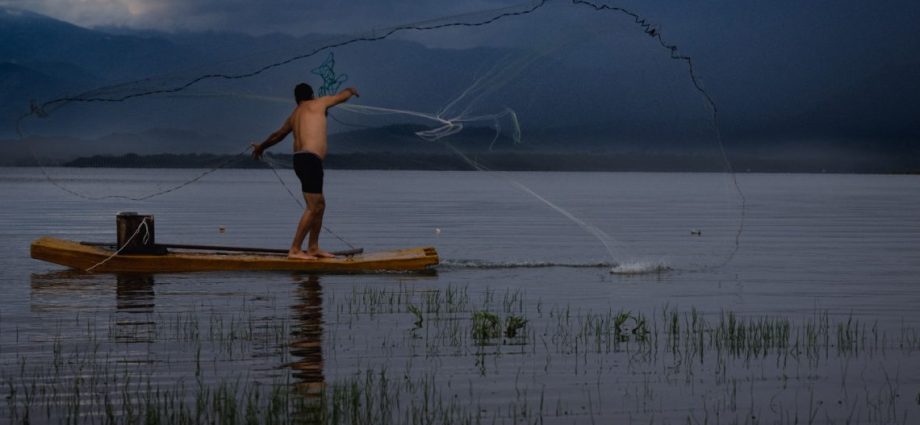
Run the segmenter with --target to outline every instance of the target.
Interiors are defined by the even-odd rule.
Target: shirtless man
[[[292,245],[287,258],[310,260],[320,258],[334,258],[333,254],[319,249],[318,243],[325,207],[325,202],[322,190],[324,173],[322,162],[327,152],[327,124],[326,115],[329,108],[346,101],[353,96],[360,96],[355,88],[350,87],[333,96],[314,97],[313,89],[308,84],[302,83],[296,86],[294,92],[297,106],[279,129],[271,134],[261,143],[252,145],[252,158],[259,159],[265,150],[281,141],[293,130],[294,170],[300,180],[307,207],[299,221]],[[308,247],[306,251],[302,251],[302,244],[309,233]]]

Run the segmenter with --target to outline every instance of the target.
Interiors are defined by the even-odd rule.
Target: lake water
[[[281,417],[329,423],[918,423],[920,411],[920,176],[738,174],[747,205],[744,209],[728,174],[630,173],[509,173],[328,170],[326,227],[349,242],[369,250],[433,245],[443,261],[434,274],[314,275],[283,273],[206,273],[141,276],[89,275],[29,259],[29,242],[43,235],[86,241],[115,241],[114,215],[120,210],[154,214],[157,241],[287,248],[301,208],[269,170],[220,170],[180,190],[142,201],[80,198],[59,187],[93,198],[110,195],[137,197],[167,189],[197,176],[199,170],[48,169],[53,185],[38,168],[0,168],[0,294],[0,421],[120,418],[192,418],[197,421]],[[327,232],[320,241],[327,250],[348,247]],[[288,187],[297,193],[293,172],[281,170]]]

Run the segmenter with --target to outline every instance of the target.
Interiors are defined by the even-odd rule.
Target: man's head
[[[314,96],[314,93],[312,88],[309,84],[301,83],[296,86],[294,90],[295,100],[298,104],[303,101],[313,100]]]

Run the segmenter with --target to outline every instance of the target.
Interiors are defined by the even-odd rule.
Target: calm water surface
[[[702,422],[751,423],[916,423],[920,418],[920,192],[917,176],[814,175],[738,175],[748,205],[739,244],[740,198],[725,174],[585,173],[491,173],[329,170],[326,189],[328,229],[366,250],[436,245],[443,263],[434,274],[320,275],[281,273],[213,273],[140,276],[88,275],[29,259],[29,242],[43,235],[86,241],[113,241],[115,212],[128,210],[154,214],[158,242],[287,247],[301,209],[269,170],[224,170],[182,189],[144,201],[81,199],[51,184],[37,168],[0,168],[0,295],[0,377],[6,397],[2,418],[21,418],[21,396],[42,370],[56,370],[60,379],[89,373],[66,364],[117,370],[165,387],[193,381],[200,386],[230,378],[267,385],[296,385],[310,395],[363,376],[362,385],[396,389],[389,422],[408,422],[422,400],[440,400],[440,411],[489,423],[671,423]],[[136,196],[170,188],[198,174],[191,170],[48,169],[57,184],[86,196]],[[793,340],[812,341],[810,347],[788,347],[758,333],[758,344],[742,338],[744,350],[724,348],[716,330],[730,312],[751,323],[785,322]],[[503,335],[476,336],[477,311],[495,315]],[[504,333],[512,316],[528,321],[517,336]],[[320,241],[328,250],[347,247],[327,232]],[[669,320],[676,312],[681,330],[668,334]],[[698,327],[705,329],[676,341],[672,336]],[[622,313],[628,318],[612,331],[611,318]],[[292,172],[281,171],[289,187],[297,192]],[[529,187],[545,200],[524,193],[513,182]],[[643,319],[651,337],[635,331]],[[368,381],[369,372],[390,382]],[[692,335],[711,341],[699,346]]]

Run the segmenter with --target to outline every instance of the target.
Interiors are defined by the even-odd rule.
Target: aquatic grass
[[[677,423],[683,415],[691,423],[807,423],[811,421],[905,423],[905,404],[914,405],[901,370],[886,370],[885,352],[909,355],[917,350],[917,331],[903,324],[893,336],[877,323],[866,325],[853,316],[834,316],[823,310],[804,316],[743,315],[732,311],[708,313],[692,308],[683,311],[667,306],[651,314],[612,307],[599,312],[564,306],[535,306],[526,302],[523,292],[489,290],[473,293],[463,286],[429,289],[399,286],[344,289],[345,297],[324,299],[328,319],[320,330],[327,377],[319,390],[297,379],[287,367],[299,340],[317,334],[313,323],[298,319],[302,306],[269,314],[247,306],[219,314],[212,308],[180,313],[133,313],[130,321],[116,314],[108,320],[78,319],[79,336],[59,324],[43,342],[49,355],[32,359],[20,354],[15,367],[0,368],[0,390],[5,398],[0,416],[13,422],[65,422],[72,419],[114,423],[320,423],[324,424],[469,423],[541,423],[545,416],[556,416],[556,422],[605,423],[633,414],[654,423]],[[124,340],[125,329],[141,332],[173,350],[161,361],[121,350],[150,344]],[[840,391],[852,393],[829,401],[810,389],[827,384],[828,374],[840,369]],[[660,406],[684,388],[705,400],[663,412]],[[359,353],[374,352],[366,361],[335,360],[335,352],[344,349]],[[582,388],[580,393],[559,397],[555,381]],[[188,378],[172,381],[168,369],[189,370]],[[870,378],[850,376],[851,362]],[[623,379],[615,386],[603,381]],[[401,324],[391,332],[389,323]]]
[[[514,289],[508,288],[503,296],[502,303],[502,311],[508,314],[516,312],[519,313],[524,311],[524,294],[522,290],[516,288]]]
[[[480,345],[485,344],[488,340],[496,338],[500,335],[500,320],[499,316],[493,313],[485,311],[476,311],[472,316],[472,326],[471,333],[474,340]]]
[[[508,338],[516,338],[521,330],[525,327],[527,323],[527,319],[519,316],[510,316],[505,319],[504,336]]]
[[[106,418],[108,423],[201,423],[206,422],[237,423],[240,416],[239,400],[245,400],[249,418],[256,413],[263,392],[257,387],[242,385],[240,380],[219,382],[212,385],[204,385],[198,380],[198,393],[194,399],[197,414],[192,415],[184,380],[174,385],[153,384],[153,375],[126,363],[112,363],[110,354],[103,358],[75,351],[62,355],[65,361],[60,369],[48,369],[39,362],[32,363],[23,359],[19,377],[15,378],[5,375],[0,379],[9,389],[7,400],[8,418],[13,422],[29,423],[40,419],[51,420],[55,418]]]
[[[409,305],[419,308],[423,313],[438,316],[442,314],[450,314],[466,312],[470,311],[470,297],[467,286],[459,287],[450,284],[443,288],[429,289],[419,289],[410,285],[400,285],[396,288],[379,288],[368,286],[360,288],[352,288],[351,293],[336,309],[337,315],[346,314],[353,318],[365,314],[372,317],[379,314],[389,314],[407,311]]]
[[[407,310],[414,316],[414,320],[413,324],[416,329],[421,328],[423,323],[423,318],[421,310],[414,305],[410,304],[407,306]]]

